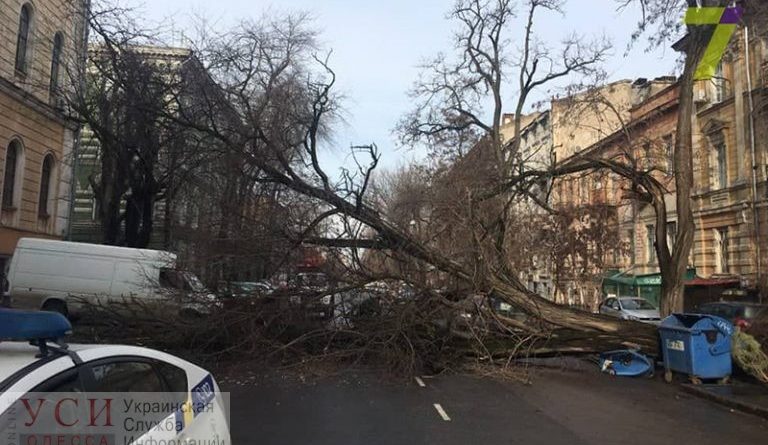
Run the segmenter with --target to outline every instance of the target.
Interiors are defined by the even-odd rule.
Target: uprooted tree
[[[477,293],[506,302],[529,315],[529,323],[494,315],[500,337],[483,341],[484,354],[492,358],[520,353],[517,343],[495,340],[521,336],[533,339],[533,352],[594,351],[633,341],[653,351],[657,345],[653,328],[635,323],[625,323],[555,304],[525,289],[505,258],[512,246],[507,235],[507,222],[513,215],[510,208],[519,197],[533,194],[521,185],[482,201],[473,195],[461,200],[463,216],[471,228],[471,254],[459,261],[440,249],[440,244],[427,242],[379,211],[370,197],[372,174],[379,159],[374,145],[356,154],[369,156],[370,162],[359,162],[357,169],[336,180],[323,170],[319,157],[320,143],[331,127],[338,106],[334,91],[335,75],[324,57],[317,56],[314,34],[307,30],[305,17],[289,16],[276,20],[243,24],[200,45],[199,54],[221,89],[208,102],[213,104],[206,116],[177,116],[186,125],[207,133],[247,155],[257,182],[277,184],[316,203],[317,215],[300,234],[307,242],[337,248],[383,250],[405,255],[436,270],[460,284],[466,292],[458,295]],[[501,88],[507,60],[501,49],[509,31],[512,13],[510,1],[488,4],[472,1],[458,3],[453,13],[465,29],[456,42],[459,59],[458,71],[438,63],[433,94],[443,100],[430,109],[430,117],[447,117],[450,122],[429,122],[425,133],[415,118],[416,131],[447,141],[452,137],[469,138],[464,129],[483,133],[474,139],[496,161],[483,188],[506,183],[514,174],[515,147],[503,144],[499,130],[503,104]],[[520,104],[534,88],[573,73],[590,74],[602,59],[608,46],[602,42],[588,43],[574,37],[562,44],[562,66],[533,41],[533,16],[541,9],[558,9],[559,2],[531,1],[524,40],[526,48],[522,63]],[[475,113],[485,90],[492,91],[496,105],[492,121],[484,124]],[[423,295],[432,305],[455,306],[464,298],[427,291]],[[333,225],[344,228],[331,237],[312,229],[331,218],[341,222]],[[483,223],[477,214],[496,215],[492,224]],[[235,116],[229,121],[221,116]]]
[[[313,335],[322,335],[327,343],[343,340],[362,347],[380,348],[396,343],[411,356],[432,355],[446,345],[492,361],[529,353],[582,352],[601,350],[632,342],[651,352],[658,346],[654,327],[620,321],[561,306],[527,290],[520,281],[513,256],[516,250],[516,208],[524,199],[547,207],[540,190],[552,177],[593,170],[607,170],[632,181],[646,192],[660,187],[650,175],[612,159],[590,159],[539,171],[524,168],[518,135],[522,126],[522,113],[535,89],[572,76],[587,78],[596,74],[609,46],[603,41],[587,42],[577,36],[564,41],[556,54],[535,39],[534,18],[542,11],[559,11],[561,1],[531,0],[525,3],[524,24],[517,55],[509,54],[514,4],[511,0],[486,1],[466,0],[457,2],[451,14],[461,26],[455,42],[456,59],[441,57],[429,65],[414,91],[418,108],[402,121],[401,133],[407,142],[426,142],[432,151],[451,162],[468,163],[450,170],[464,173],[460,181],[449,175],[438,179],[446,184],[430,209],[430,229],[440,236],[426,236],[419,230],[418,203],[401,203],[388,209],[375,197],[373,174],[380,158],[375,145],[355,148],[356,168],[336,179],[321,167],[320,152],[338,116],[339,104],[334,88],[335,74],[318,47],[305,15],[290,15],[245,22],[221,34],[209,34],[198,43],[197,54],[217,87],[198,91],[198,102],[207,105],[190,113],[186,107],[173,107],[177,112],[164,116],[177,124],[215,139],[219,144],[238,154],[248,166],[240,171],[251,183],[279,187],[288,196],[300,197],[309,210],[298,225],[287,228],[294,240],[349,252],[341,261],[362,263],[360,251],[383,252],[391,262],[408,263],[400,277],[395,267],[385,270],[396,278],[421,285],[411,308],[367,326],[330,333],[306,334],[286,343],[291,346]],[[516,307],[527,316],[523,319],[497,314],[481,304],[475,308],[491,322],[481,333],[453,338],[450,330],[434,329],[439,307],[458,311],[470,294]],[[678,195],[687,198],[691,186],[690,119],[681,119],[675,159],[676,171],[685,173],[678,180]],[[505,79],[518,79],[512,140],[506,144],[501,131]],[[666,274],[674,274],[690,247],[692,228],[681,223],[673,254]],[[665,295],[681,290],[682,272],[667,281]],[[684,76],[681,85],[681,102],[692,99],[691,79]],[[442,281],[413,279],[412,270],[429,270]],[[686,67],[696,65],[699,38],[693,38]],[[494,105],[489,121],[481,118],[486,98]],[[437,292],[442,283],[453,283],[460,292]],[[691,30],[696,37],[707,30]],[[679,213],[689,207],[678,204]],[[482,171],[470,170],[480,164]],[[473,165],[473,157],[483,160]]]

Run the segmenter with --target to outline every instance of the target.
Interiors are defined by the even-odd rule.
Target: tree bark
[[[679,82],[679,102],[676,143],[674,157],[678,229],[669,267],[660,267],[662,276],[661,315],[665,316],[677,312],[682,312],[684,308],[684,282],[688,264],[688,259],[693,245],[695,228],[691,196],[693,187],[693,162],[692,117],[695,112],[694,95],[694,73],[701,60],[712,34],[712,26],[689,26],[686,47],[686,59],[683,73]],[[710,0],[703,6],[718,6],[720,2]],[[657,230],[657,245],[659,235],[666,237],[666,233],[660,234]],[[666,231],[666,221],[663,221],[664,225]]]

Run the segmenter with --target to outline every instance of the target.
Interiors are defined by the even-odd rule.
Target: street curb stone
[[[714,402],[730,408],[761,417],[768,420],[768,408],[741,401],[728,397],[715,394],[707,390],[705,386],[689,384],[682,384],[681,387],[685,392]]]

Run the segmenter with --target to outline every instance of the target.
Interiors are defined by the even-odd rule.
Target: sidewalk
[[[713,401],[731,408],[750,413],[768,419],[768,386],[736,381],[729,385],[703,385],[683,384],[682,389],[687,392]]]

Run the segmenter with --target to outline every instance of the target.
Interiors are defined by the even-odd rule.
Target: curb
[[[682,384],[681,387],[683,391],[701,398],[709,400],[724,406],[750,414],[758,416],[764,419],[768,420],[768,408],[744,402],[731,398],[712,393],[699,385],[686,384]]]

